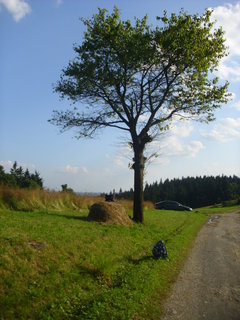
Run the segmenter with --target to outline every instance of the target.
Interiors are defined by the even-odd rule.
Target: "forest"
[[[174,200],[194,208],[217,204],[232,200],[240,201],[240,178],[236,176],[227,176],[223,175],[221,176],[216,176],[190,177],[170,180],[168,179],[150,184],[146,183],[144,190],[144,199],[155,203],[164,200]],[[133,199],[133,189],[124,192],[120,189],[119,193],[115,195],[118,198]]]
[[[41,177],[40,176],[39,172],[35,171],[34,173],[30,173],[28,169],[24,170],[21,165],[18,167],[16,160],[10,170],[10,173],[6,173],[3,166],[1,164],[0,167],[0,184],[10,187],[27,188],[42,188],[43,186],[43,181]]]

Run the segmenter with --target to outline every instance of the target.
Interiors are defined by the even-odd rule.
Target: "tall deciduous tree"
[[[87,28],[82,44],[74,47],[76,55],[74,59],[63,71],[60,81],[56,85],[54,90],[74,103],[82,102],[77,107],[64,111],[54,111],[50,122],[60,127],[62,131],[73,128],[78,128],[78,138],[85,137],[93,137],[97,130],[107,127],[111,127],[127,132],[131,138],[130,142],[134,155],[133,161],[134,177],[134,202],[133,219],[138,222],[143,222],[143,180],[145,159],[144,154],[145,147],[155,139],[156,131],[162,131],[168,129],[168,124],[171,119],[178,116],[180,120],[189,117],[202,121],[208,122],[214,119],[214,111],[223,103],[227,102],[228,95],[227,91],[228,83],[219,84],[218,78],[213,76],[213,72],[217,67],[220,59],[227,54],[222,29],[213,30],[213,24],[210,20],[211,11],[207,11],[202,15],[190,15],[182,11],[177,15],[173,14],[168,18],[166,11],[163,16],[157,18],[158,27],[152,28],[147,23],[147,15],[142,20],[135,18],[134,25],[128,20],[123,22],[116,6],[110,15],[105,9],[101,9],[90,19],[82,20]]]

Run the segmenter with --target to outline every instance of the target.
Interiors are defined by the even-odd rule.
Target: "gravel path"
[[[161,319],[166,320],[196,320],[200,319],[215,320],[240,320],[240,210],[226,214],[212,215],[199,233],[192,251],[189,258],[180,274],[178,279],[174,286],[170,298],[166,301],[165,314]]]

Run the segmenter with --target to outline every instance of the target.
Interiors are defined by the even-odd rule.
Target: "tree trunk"
[[[133,216],[133,220],[136,222],[143,223],[144,221],[143,209],[144,199],[143,190],[144,170],[144,159],[143,150],[139,149],[134,151],[134,199]]]

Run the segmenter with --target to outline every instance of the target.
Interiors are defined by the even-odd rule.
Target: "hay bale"
[[[112,202],[99,202],[92,205],[89,212],[88,219],[90,221],[94,221],[101,222],[109,224],[115,224],[128,225],[133,224],[133,222],[128,215],[124,207],[118,203]]]

